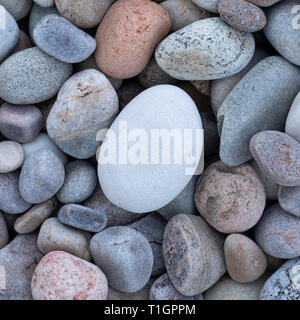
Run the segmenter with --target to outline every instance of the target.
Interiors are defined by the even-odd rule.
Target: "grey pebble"
[[[96,233],[102,231],[106,226],[107,222],[107,218],[106,214],[102,211],[89,208],[81,205],[73,204],[67,204],[62,207],[59,211],[58,216],[59,221],[64,224],[68,225],[75,228]]]
[[[280,206],[286,211],[300,218],[300,186],[296,187],[288,187],[280,186],[278,193],[278,198]]]
[[[191,1],[200,7],[205,9],[210,12],[216,13],[218,12],[217,7],[219,0],[193,0]]]
[[[0,144],[0,173],[8,173],[14,171],[19,168],[23,164],[24,158],[24,151],[22,145],[17,142],[13,141],[1,141]]]
[[[9,241],[9,236],[7,224],[5,218],[1,212],[0,213],[0,249],[1,249],[7,245]]]
[[[10,13],[14,18],[17,21],[25,17],[29,12],[31,8],[32,4],[32,0],[0,0],[0,5],[4,6]]]

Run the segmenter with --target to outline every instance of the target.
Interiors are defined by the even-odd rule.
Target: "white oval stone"
[[[201,118],[195,104],[188,94],[178,87],[170,85],[158,85],[143,91],[126,106],[115,120],[107,133],[99,154],[98,175],[101,186],[106,197],[114,204],[128,211],[139,213],[154,211],[164,206],[174,199],[187,185],[195,171],[199,172],[203,156],[203,134]],[[168,133],[182,138],[171,139],[170,152],[167,152],[168,148],[164,142],[157,144],[156,134],[163,133],[161,129],[166,129],[164,137],[168,140]],[[187,162],[187,155],[193,156],[193,161]],[[173,143],[181,139],[187,143]],[[178,160],[182,151],[182,161]],[[116,157],[114,157],[114,146],[116,151]],[[187,137],[190,131],[191,138]],[[112,138],[115,134],[116,139]],[[116,159],[116,163],[112,163]]]
[[[0,143],[0,173],[8,173],[13,171],[17,169],[23,164],[24,158],[24,151],[22,145],[14,141],[3,141],[1,142]]]

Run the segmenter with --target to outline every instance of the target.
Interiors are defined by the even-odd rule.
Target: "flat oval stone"
[[[222,19],[227,23],[233,27],[241,31],[248,32],[256,32],[264,28],[266,21],[266,17],[264,11],[255,5],[252,4],[247,1],[241,0],[220,0],[218,4],[218,11]]]
[[[27,235],[17,235],[7,246],[0,250],[0,265],[2,270],[5,269],[5,279],[6,289],[0,289],[0,300],[32,300],[31,287],[31,281],[33,273],[42,256],[36,244],[37,236],[33,234]]]
[[[24,214],[18,217],[14,223],[14,229],[17,233],[22,234],[27,234],[32,232],[39,228],[45,220],[51,216],[54,212],[58,205],[58,200],[54,197],[44,202],[36,205],[35,205],[29,210]]]
[[[33,0],[34,2],[40,6],[48,8],[48,7],[52,7],[54,5],[55,1],[56,0]]]
[[[253,227],[258,222],[262,215],[265,207],[266,199],[263,183],[255,171],[250,165],[246,164],[236,167],[231,167],[227,166],[220,161],[218,161],[209,166],[200,177],[196,186],[195,193],[195,204],[201,216],[212,226],[219,231],[225,233],[232,233],[243,232]]]
[[[300,66],[299,40],[299,30],[297,29],[298,21],[298,15],[296,14],[298,11],[294,12],[293,8],[300,4],[298,0],[285,0],[273,6],[266,11],[267,23],[264,29],[264,34],[271,44],[280,54],[282,56],[290,62],[298,66]]]
[[[153,257],[154,259],[153,263],[152,276],[161,275],[165,270],[165,265],[163,257],[162,248],[163,236],[165,228],[167,221],[157,213],[155,212],[151,213],[128,226],[138,231],[144,235],[149,242],[153,252]]]
[[[153,253],[148,241],[141,233],[129,227],[118,226],[120,227],[111,227],[95,235],[92,239],[90,245],[92,256],[94,261],[103,271],[107,277],[109,286],[120,291],[129,293],[137,291],[144,287],[150,278],[153,264]]]
[[[5,219],[2,213],[0,211],[0,249],[1,249],[7,245],[9,241],[9,236],[7,224]]]
[[[22,145],[14,141],[3,141],[1,142],[0,143],[0,173],[8,173],[13,171],[17,169],[23,164],[24,158],[24,153]]]
[[[250,33],[243,33],[229,26],[218,17],[214,17],[197,21],[171,34],[160,43],[156,50],[155,54],[156,60],[160,68],[172,77],[176,79],[187,80],[210,80],[228,77],[242,70],[249,62],[254,54],[255,44],[253,37]]]
[[[295,98],[287,116],[285,127],[285,133],[297,140],[299,143],[300,141],[300,91]]]
[[[117,226],[121,226],[129,224],[138,219],[144,216],[144,214],[139,214],[127,211],[111,203],[105,196],[99,184],[98,184],[94,192],[91,197],[87,199],[84,203],[85,206],[101,211],[105,212],[107,219],[107,227]]]
[[[280,206],[286,211],[293,214],[298,217],[300,217],[300,186],[296,187],[286,187],[280,186],[278,193],[278,198]]]
[[[19,35],[19,28],[15,20],[7,10],[2,6],[0,6],[1,12],[1,19],[4,19],[5,26],[0,28],[0,39],[1,43],[0,52],[0,62],[1,62],[12,52],[18,41]]]
[[[0,4],[5,7],[14,18],[16,21],[20,20],[26,16],[30,10],[32,5],[32,0],[0,0]]]
[[[218,13],[217,7],[219,0],[192,0],[192,2],[196,4],[198,6],[205,9],[206,10],[210,12],[217,13]]]
[[[165,273],[157,279],[155,281],[152,285],[150,291],[150,300],[199,300],[203,300],[203,295],[201,294],[191,297],[185,296],[183,295],[178,291],[176,289],[173,285],[167,273]]]
[[[171,21],[168,13],[164,8],[150,0],[120,0],[112,5],[102,20],[96,33],[97,48],[95,55],[95,59],[100,69],[107,75],[115,78],[124,79],[130,78],[136,76],[145,68],[151,57],[157,45],[169,32],[171,25]]]
[[[300,257],[286,261],[267,281],[266,281],[261,291],[260,300],[295,300],[300,301],[299,274]]]
[[[34,47],[19,52],[14,54],[5,60],[0,66],[0,94],[1,98],[10,103],[17,104],[31,104],[40,102],[51,98],[57,93],[64,82],[69,78],[72,73],[72,65],[59,61],[45,53],[38,48]]]
[[[97,174],[95,169],[89,162],[81,160],[77,160],[71,162],[66,165],[65,170],[65,179],[64,183],[62,187],[57,194],[57,197],[60,202],[65,204],[70,203],[78,203],[82,202],[88,198],[92,194],[95,189],[98,182],[97,178]]]
[[[174,286],[182,295],[189,296],[195,296],[205,291],[221,278],[226,271],[223,249],[223,237],[215,230],[208,225],[201,217],[192,215],[180,214],[173,217],[168,223],[164,232],[163,247],[163,253],[167,271],[171,281]]]
[[[55,0],[56,7],[61,15],[62,15],[74,24],[80,28],[92,28],[97,26],[104,16],[106,12],[109,8],[115,1],[115,0],[71,0]]]
[[[103,272],[95,265],[68,253],[60,251],[56,251],[49,253],[40,261],[33,274],[31,285],[32,295],[34,300],[106,300],[108,289],[107,279]]]
[[[237,84],[226,98],[219,109],[217,117],[219,130],[221,138],[220,149],[219,154],[222,161],[226,164],[232,166],[237,166],[251,159],[251,154],[249,150],[249,144],[250,140],[256,133],[266,130],[283,130],[287,114],[295,96],[300,91],[300,69],[278,56],[272,56],[264,59],[255,65]],[[289,82],[288,86],[284,85]]]
[[[38,246],[40,251],[44,254],[54,251],[64,251],[74,255],[85,260],[90,261],[91,259],[91,255],[89,247],[91,236],[88,232],[72,228],[61,223],[59,221],[57,218],[52,217],[45,220],[42,225],[40,229],[37,241]]]
[[[263,251],[272,256],[283,259],[289,259],[297,257],[300,255],[300,219],[294,215],[285,211],[278,205],[273,205],[272,207],[268,208],[255,228],[255,238],[257,243]]]
[[[196,170],[202,155],[203,147],[203,133],[201,120],[195,104],[188,94],[179,88],[169,85],[160,85],[145,90],[128,104],[122,111],[113,123],[103,143],[99,154],[98,177],[105,196],[114,204],[130,212],[142,213],[154,211],[166,205],[180,193],[188,183]],[[171,155],[167,165],[158,159],[156,161],[148,152],[148,140],[153,134],[153,129],[170,131],[175,128],[179,130],[189,129],[192,134],[192,138],[189,147],[193,158],[188,165],[184,160],[179,164],[175,164],[173,159],[174,151],[170,149]],[[124,148],[129,155],[125,160],[126,166],[116,159],[109,159],[106,152],[116,147],[117,151],[123,140],[118,138],[122,134],[124,121],[126,121],[126,129],[129,133],[133,130],[143,128],[142,137],[140,143],[137,147],[144,154],[142,158],[134,148],[134,142],[129,142]],[[153,146],[151,154],[157,152]],[[114,134],[116,139],[109,138]]]
[[[89,208],[81,205],[71,204],[67,204],[62,207],[59,211],[58,216],[59,221],[64,224],[68,225],[75,228],[92,232],[97,233],[103,230],[106,226],[107,222],[107,218],[106,214],[102,211]]]
[[[262,131],[253,136],[250,142],[250,151],[257,163],[267,176],[278,184],[285,186],[300,186],[300,143],[288,135],[278,131]]]
[[[47,131],[51,139],[66,153],[76,158],[82,159],[86,159],[95,155],[100,142],[97,137],[97,132],[102,129],[107,129],[114,119],[118,111],[118,98],[116,93],[110,82],[100,71],[89,69],[80,72],[72,76],[69,80],[65,82],[58,94],[57,99],[47,118]]]
[[[43,119],[41,111],[36,107],[32,105],[13,105],[8,103],[4,103],[0,109],[0,130],[3,135],[9,139],[22,143],[28,143],[33,141],[37,136],[39,134],[42,127],[42,121]]]
[[[264,273],[267,267],[267,259],[265,255],[262,251],[256,244],[256,243],[249,238],[241,234],[230,234],[226,239],[224,244],[224,248],[225,258],[227,270],[231,278],[236,281],[242,283],[249,283],[254,281],[261,277]]]
[[[53,15],[48,15],[40,20],[33,30],[33,38],[37,46],[45,52],[57,59],[63,62],[70,63],[77,63],[83,61],[93,54],[96,48],[96,43],[95,39],[75,26],[65,18],[55,14]]]
[[[31,204],[25,201],[21,196],[19,192],[19,174],[18,170],[10,173],[5,174],[0,172],[0,210],[1,210],[7,213],[13,214],[17,214],[22,213],[28,210],[31,206]]]
[[[17,53],[18,52],[26,49],[29,48],[33,47],[33,45],[29,37],[25,32],[20,29],[19,30],[19,36],[18,41],[14,49],[13,53]]]
[[[63,185],[65,177],[65,170],[63,164],[55,153],[49,150],[42,150],[38,153],[35,153],[26,159],[23,165],[20,176],[19,187],[20,193],[25,200],[31,203],[41,203],[53,197]]]

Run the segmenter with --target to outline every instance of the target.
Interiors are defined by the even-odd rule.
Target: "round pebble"
[[[263,216],[255,228],[255,238],[257,243],[263,251],[272,256],[283,259],[289,259],[297,257],[300,255],[300,219],[294,215],[283,210],[280,206],[276,204],[266,210]]]
[[[151,57],[157,44],[168,34],[171,26],[171,21],[168,13],[164,8],[150,0],[119,0],[110,7],[100,24],[96,34],[97,48],[95,55],[96,62],[101,70],[107,75],[115,78],[124,79],[133,77],[139,74],[145,68]]]
[[[42,150],[38,153],[35,153],[26,159],[23,165],[20,176],[19,187],[20,193],[25,200],[31,203],[40,203],[49,199],[55,195],[63,185],[65,177],[65,170],[63,165],[58,156],[53,151],[47,150]]]
[[[0,0],[0,5],[4,6],[8,11],[14,18],[16,21],[20,20],[26,16],[29,12],[31,8],[32,4],[32,0]]]
[[[151,274],[153,263],[153,253],[148,241],[141,233],[132,228],[119,226],[120,227],[111,227],[95,235],[92,239],[90,244],[92,256],[97,266],[101,268],[106,275],[108,280],[109,286],[120,291],[129,293],[138,291],[145,286],[149,279]]]
[[[8,243],[9,241],[9,236],[7,224],[5,219],[2,213],[0,211],[0,249],[4,248]]]
[[[220,232],[227,233],[232,233],[243,232],[253,227],[259,220],[263,213],[265,207],[266,199],[263,183],[255,171],[250,165],[246,164],[236,167],[231,167],[227,166],[220,161],[209,166],[200,177],[195,190],[195,204],[201,216],[211,225]]]
[[[13,171],[17,169],[23,164],[24,158],[24,153],[22,145],[14,141],[3,141],[1,142],[0,143],[0,173],[8,173]]]
[[[65,179],[64,183],[62,187],[57,194],[57,197],[60,202],[65,204],[70,203],[78,203],[82,202],[88,198],[93,192],[96,187],[98,181],[97,178],[97,174],[95,169],[89,162],[82,160],[78,160],[70,162],[66,165],[65,170]]]
[[[107,279],[102,271],[93,264],[65,252],[60,251],[56,251],[47,254],[39,263],[33,274],[31,285],[32,294],[34,300],[106,300],[108,289]]]
[[[68,79],[72,72],[72,65],[59,61],[45,53],[38,48],[34,47],[19,52],[12,55],[3,62],[0,67],[0,94],[1,98],[10,103],[17,104],[32,104],[47,100],[54,96],[59,90],[63,83]]]
[[[289,111],[285,126],[285,133],[297,140],[299,143],[300,141],[300,91],[295,98],[291,107]]]
[[[182,295],[189,296],[194,296],[203,292],[213,285],[226,271],[223,249],[223,237],[215,230],[210,227],[201,217],[192,215],[180,214],[173,217],[168,223],[164,232],[163,245],[163,253],[167,271],[171,281],[174,286]]]
[[[293,214],[298,217],[300,217],[300,186],[298,187],[285,187],[281,186],[279,189],[278,194],[278,198],[280,206],[286,211]]]

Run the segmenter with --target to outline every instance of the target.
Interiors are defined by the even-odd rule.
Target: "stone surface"
[[[265,255],[262,251],[256,244],[256,243],[249,238],[241,234],[230,234],[226,239],[224,245],[224,249],[226,265],[227,270],[231,278],[236,281],[242,283],[248,283],[252,282],[256,280],[262,276],[266,270],[267,266],[267,259]]]
[[[23,164],[24,158],[24,153],[22,145],[14,141],[3,141],[1,142],[0,143],[0,173],[8,173],[13,171],[17,169]]]
[[[278,198],[280,206],[286,211],[293,214],[298,217],[300,217],[300,187],[285,187],[281,186],[279,189],[278,194]]]
[[[6,285],[6,289],[0,289],[0,300],[32,300],[31,289],[31,279],[34,271],[42,256],[36,244],[36,235],[32,234],[27,235],[17,235],[7,246],[0,250],[0,267],[5,269]]]
[[[176,289],[173,285],[167,273],[165,273],[156,280],[151,287],[150,292],[150,300],[203,300],[203,295],[201,294],[191,297],[185,296],[183,295],[178,291]]]
[[[167,221],[157,213],[155,212],[150,214],[136,221],[128,226],[138,231],[144,235],[149,242],[153,252],[153,259],[154,257],[153,263],[152,276],[161,275],[165,270],[165,265],[163,257],[162,248],[163,236],[165,228]]]
[[[190,80],[191,84],[203,95],[206,96],[210,96],[211,85],[211,81],[209,80]]]
[[[205,9],[210,12],[216,13],[218,12],[217,7],[219,0],[192,0],[192,2],[196,4],[198,6]]]
[[[34,2],[40,6],[48,8],[48,7],[52,7],[54,5],[55,1],[56,0],[33,0]]]
[[[0,97],[9,103],[18,104],[32,104],[47,100],[54,96],[59,90],[63,83],[68,79],[72,72],[72,65],[59,61],[45,53],[38,48],[34,47],[19,52],[12,55],[3,62],[0,67]]]
[[[168,223],[165,230],[163,242],[163,253],[167,271],[171,281],[175,288],[182,294],[188,296],[194,296],[205,291],[221,278],[226,271],[223,249],[223,237],[216,231],[209,226],[201,217],[192,215],[180,214],[173,217]]]
[[[246,164],[236,167],[231,167],[227,166],[220,161],[209,166],[200,177],[196,186],[195,193],[195,204],[201,216],[211,225],[220,232],[227,233],[232,233],[243,232],[253,227],[258,222],[262,215],[265,207],[266,199],[263,183],[255,171],[250,165]]]
[[[31,204],[25,201],[21,196],[19,192],[19,177],[20,175],[18,171],[16,171],[9,173],[5,174],[0,172],[0,210],[1,210],[7,213],[13,214],[17,214],[22,213],[28,210],[31,206]]]
[[[80,29],[64,18],[59,15],[54,14],[52,15],[48,15],[41,19],[35,27],[33,31],[33,38],[37,46],[45,52],[57,59],[63,62],[70,63],[78,63],[87,59],[96,50],[96,42],[94,38]]]
[[[250,149],[251,153],[261,169],[262,169],[269,178],[278,184],[285,186],[300,186],[300,144],[293,138],[279,131],[262,131],[253,136],[250,142]]]
[[[297,217],[285,211],[277,204],[267,209],[259,222],[255,228],[255,238],[257,243],[263,251],[272,256],[283,259],[289,259],[297,257],[300,255],[300,219]]]
[[[106,214],[102,211],[89,208],[81,205],[71,204],[67,204],[62,207],[59,211],[58,216],[59,221],[64,224],[68,225],[75,228],[96,233],[102,231],[106,226],[107,222],[107,218]]]
[[[299,25],[297,12],[299,11],[292,9],[299,5],[299,0],[286,0],[278,3],[267,10],[266,9],[267,23],[264,29],[264,33],[266,37],[275,49],[286,59],[292,63],[300,66],[299,41],[299,33],[297,27]]]
[[[285,133],[294,138],[299,142],[300,142],[300,91],[295,98],[287,116],[285,127]]]
[[[9,236],[7,224],[4,216],[0,211],[0,249],[1,249],[7,245],[9,241]]]
[[[218,11],[222,19],[227,23],[233,27],[241,31],[246,32],[256,32],[264,28],[266,21],[266,17],[263,10],[247,1],[243,0],[220,0],[218,4]]]
[[[44,202],[36,205],[35,205],[23,215],[19,216],[16,220],[14,224],[14,229],[17,233],[22,234],[26,234],[30,233],[34,231],[40,227],[44,221],[52,215],[56,209],[58,205],[58,200],[54,197]]]
[[[228,165],[232,166],[236,166],[248,161],[251,157],[249,146],[250,139],[258,132],[265,130],[282,130],[290,107],[295,96],[299,92],[300,86],[300,69],[278,56],[272,56],[264,59],[257,64],[243,77],[226,98],[219,109],[217,117],[219,130],[221,137],[220,150],[219,154],[222,161]]]
[[[118,227],[111,227],[95,235],[92,239],[90,245],[92,256],[97,266],[101,268],[107,277],[109,286],[120,291],[129,293],[137,291],[144,287],[150,278],[153,264],[153,253],[148,241],[141,233],[132,228],[120,226]]]
[[[95,169],[89,162],[82,160],[78,160],[70,162],[66,165],[65,170],[65,179],[64,183],[62,187],[57,194],[57,197],[60,202],[65,204],[70,203],[78,203],[82,202],[88,198],[92,194],[96,187],[98,181],[97,178],[97,174]]]
[[[261,291],[260,300],[300,300],[300,290],[299,286],[300,270],[299,271],[300,258],[295,258],[288,261],[277,270],[265,283]]]
[[[19,185],[20,194],[25,200],[31,203],[40,203],[49,199],[55,195],[63,185],[65,177],[65,170],[63,165],[58,156],[53,151],[47,150],[42,150],[38,153],[35,153],[26,159],[21,171]]]
[[[19,30],[19,36],[18,41],[15,47],[13,53],[16,53],[23,50],[28,49],[26,48],[31,48],[33,45],[29,37],[25,32],[20,29]]]
[[[34,300],[106,300],[108,289],[107,279],[102,271],[93,264],[65,252],[60,251],[56,251],[47,254],[40,262],[34,271],[31,284],[32,294]]]
[[[14,18],[17,21],[23,18],[27,15],[31,8],[32,4],[32,0],[0,0],[0,5],[4,6]]]
[[[91,255],[89,247],[89,244],[91,237],[90,233],[76,229],[70,227],[60,223],[58,219],[53,217],[48,219],[44,221],[40,229],[37,242],[39,248],[42,253],[46,254],[53,251],[64,251],[74,255],[85,260],[90,261],[91,259]]]
[[[171,26],[171,21],[168,13],[164,8],[150,0],[119,0],[111,6],[100,24],[96,34],[97,48],[95,55],[96,61],[100,69],[107,75],[115,78],[124,79],[133,77],[139,74],[145,68],[151,57],[157,44],[168,34]]]
[[[72,23],[80,28],[92,28],[97,26],[104,16],[106,12],[109,8],[116,0],[70,0],[54,0],[59,13],[72,22]]]
[[[173,33],[163,40],[156,49],[155,56],[159,67],[175,79],[188,80],[210,80],[228,77],[242,70],[249,62],[254,54],[255,44],[253,37],[250,33],[243,33],[229,26],[218,17],[214,17],[197,21]]]
[[[69,80],[65,82],[58,94],[57,99],[49,114],[47,121],[47,131],[51,139],[66,153],[76,158],[82,159],[86,159],[95,155],[100,142],[97,135],[99,130],[108,128],[114,119],[118,111],[118,98],[116,93],[110,82],[100,71],[89,69],[80,72],[72,76]]]
[[[126,106],[113,123],[110,129],[117,137],[122,134],[124,121],[127,121],[126,125],[128,132],[137,128],[144,128],[140,137],[140,131],[135,134],[141,142],[137,145],[130,141],[125,146],[129,154],[127,164],[112,163],[114,159],[108,159],[115,144],[114,140],[108,135],[101,147],[99,156],[98,175],[103,192],[112,203],[126,210],[138,213],[142,213],[154,211],[164,206],[174,199],[186,186],[195,172],[201,158],[203,149],[203,133],[201,120],[197,109],[191,98],[183,91],[175,86],[167,85],[160,85],[145,90]],[[165,150],[161,143],[150,152],[156,153],[154,158],[148,154],[147,142],[153,128],[159,130],[166,129],[171,131],[175,128],[179,130],[189,129],[193,136],[192,140],[189,146],[190,151],[193,156],[188,165],[184,161],[176,165],[174,159],[178,152],[174,152],[174,148],[170,148],[169,158],[164,162],[157,157]],[[116,148],[118,149],[121,142],[117,139]],[[143,156],[137,154],[139,149]],[[176,108],[173,107],[176,102]],[[196,140],[196,131],[198,136]]]

